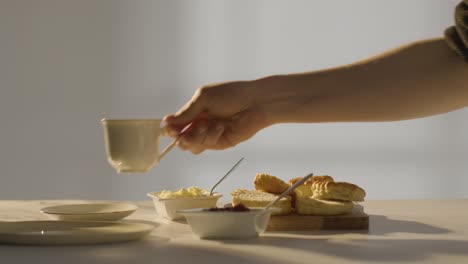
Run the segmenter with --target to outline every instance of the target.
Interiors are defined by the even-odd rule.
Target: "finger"
[[[205,149],[203,146],[199,145],[190,144],[184,137],[181,137],[177,144],[182,150],[186,151],[190,151],[194,154],[197,155],[203,152]]]
[[[168,124],[167,125],[163,127],[163,134],[164,136],[168,136],[176,138],[185,133],[190,133],[193,128],[192,123],[190,125],[184,126]]]
[[[177,141],[177,145],[180,149],[184,150],[188,150],[190,149],[189,145],[183,137],[182,137]]]
[[[192,122],[195,118],[205,110],[206,106],[206,96],[203,95],[200,89],[194,95],[190,101],[180,109],[177,113],[173,115],[169,115],[164,118],[166,122],[177,125],[185,125]]]
[[[192,149],[191,150],[192,154],[197,155],[201,154],[205,149],[206,148],[199,147],[198,148]]]
[[[224,124],[220,122],[217,122],[211,125],[206,133],[206,137],[204,138],[203,145],[207,148],[216,148],[217,145],[220,138],[223,133],[225,128]]]
[[[183,137],[186,143],[193,146],[202,145],[207,135],[209,124],[207,121],[199,121],[196,123],[192,123],[192,129],[189,131],[183,133]]]
[[[163,131],[162,135],[167,137],[171,137],[176,138],[180,134],[180,130],[175,128],[171,126],[166,126],[162,129]]]

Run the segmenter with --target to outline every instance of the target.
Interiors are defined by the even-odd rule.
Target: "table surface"
[[[153,223],[156,227],[151,235],[142,240],[131,242],[101,245],[73,246],[18,246],[0,245],[0,263],[65,263],[69,264],[80,263],[107,263],[111,264],[130,263],[237,263],[400,263],[468,263],[468,198],[458,200],[413,200],[369,201],[362,203],[366,211],[370,216],[370,229],[365,231],[270,232],[265,233],[258,239],[231,241],[200,240],[191,233],[190,227],[185,224],[172,222],[157,217],[151,202],[135,202],[140,208],[125,221],[139,220]],[[90,202],[92,201],[51,200],[46,201],[0,201],[0,221],[41,220],[48,218],[38,211],[42,207],[60,204]]]

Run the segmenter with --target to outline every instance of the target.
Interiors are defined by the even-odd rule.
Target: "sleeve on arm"
[[[445,38],[450,48],[451,48],[457,53],[468,61],[468,0],[465,0],[456,6],[455,13],[455,26],[450,27],[444,31]]]

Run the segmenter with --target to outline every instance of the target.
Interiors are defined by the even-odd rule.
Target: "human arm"
[[[201,87],[187,104],[175,114],[166,117],[170,135],[177,136],[186,125],[193,123],[191,128],[181,136],[180,146],[197,154],[206,149],[222,149],[231,147],[251,137],[261,129],[277,123],[298,122],[306,123],[313,122],[392,121],[410,119],[445,113],[468,105],[468,65],[462,60],[447,46],[443,39],[432,39],[413,43],[356,63],[335,68],[312,72],[271,76],[251,81],[232,82]]]
[[[393,50],[361,62],[332,69],[315,72],[268,77],[254,82],[271,94],[266,100],[271,100],[270,107],[266,112],[270,113],[269,123],[300,122],[339,122],[362,121],[393,121],[417,118],[444,113],[467,106],[468,102],[468,65],[447,47],[443,39],[433,39],[413,43]]]

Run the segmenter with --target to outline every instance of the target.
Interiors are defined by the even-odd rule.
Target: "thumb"
[[[206,107],[206,101],[205,97],[200,95],[200,93],[196,93],[190,101],[185,105],[175,114],[166,116],[164,119],[168,124],[179,126],[184,126],[190,123],[195,119],[203,112],[205,111]]]

